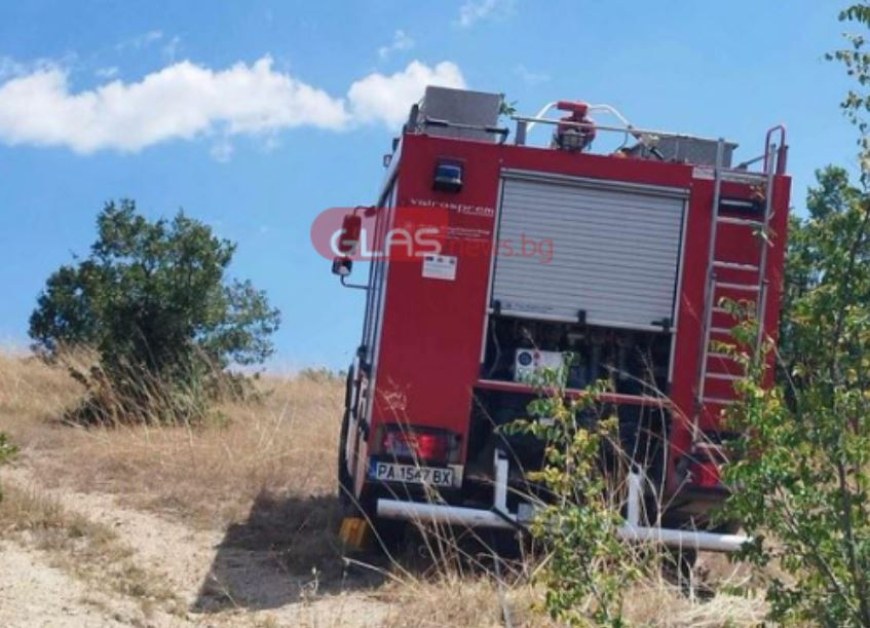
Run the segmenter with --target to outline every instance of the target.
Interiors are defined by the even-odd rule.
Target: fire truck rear
[[[758,156],[732,166],[735,143],[635,127],[612,107],[570,101],[551,103],[534,117],[512,116],[513,129],[499,127],[500,95],[429,87],[384,161],[388,171],[376,205],[349,211],[334,242],[338,253],[332,268],[345,285],[365,289],[366,302],[362,338],[348,377],[338,468],[341,494],[371,517],[493,528],[522,527],[535,512],[525,472],[541,466],[543,443],[500,429],[517,419],[547,420],[529,415],[528,406],[542,392],[534,380],[546,368],[560,373],[566,397],[584,396],[593,381],[609,379],[609,391],[594,400],[602,412],[618,417],[620,446],[632,459],[625,524],[619,534],[628,540],[655,539],[666,544],[724,551],[736,549],[747,539],[712,525],[709,514],[728,494],[719,477],[729,433],[721,414],[736,398],[734,383],[744,372],[727,349],[737,318],[727,302],[741,303],[759,322],[758,340],[775,336],[779,315],[789,194],[784,126],[772,127]],[[356,285],[348,279],[355,259],[369,260],[368,282]],[[606,134],[622,142],[596,153],[592,144]],[[666,504],[650,516],[648,504]]]

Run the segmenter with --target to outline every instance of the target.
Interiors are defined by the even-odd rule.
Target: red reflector
[[[447,460],[449,448],[449,442],[447,434],[426,433],[414,432],[413,430],[395,431],[390,430],[384,434],[382,445],[384,453],[397,457],[412,458],[424,460]]]
[[[718,465],[712,461],[701,461],[694,463],[691,467],[691,483],[694,485],[707,488],[717,487],[721,485],[721,479]]]

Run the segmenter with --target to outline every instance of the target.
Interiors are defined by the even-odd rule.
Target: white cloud
[[[527,69],[524,65],[520,64],[515,67],[514,71],[527,85],[537,85],[549,81],[551,77],[545,73],[534,72]]]
[[[99,78],[106,79],[110,79],[115,77],[118,75],[119,69],[115,66],[110,66],[108,67],[99,68],[95,71],[95,75]]]
[[[178,51],[181,45],[181,40],[179,36],[175,36],[162,47],[161,51],[164,57],[170,62],[175,63]]]
[[[57,67],[43,69],[9,80],[0,87],[0,141],[10,144],[65,145],[82,154],[108,148],[131,152],[168,139],[188,138],[221,128],[228,134],[257,133],[303,125],[338,129],[348,121],[342,102],[320,90],[273,70],[271,58],[266,57],[249,66],[241,63],[219,72],[184,61],[150,74],[139,82],[126,84],[116,80],[89,91],[70,93],[67,71]]]
[[[147,47],[163,38],[163,32],[159,30],[150,30],[127,39],[120,42],[115,45],[116,50],[122,50],[130,48],[135,49],[141,49]]]
[[[411,49],[415,44],[414,40],[403,31],[400,29],[395,31],[392,42],[388,45],[380,47],[378,50],[378,54],[381,59],[385,59],[395,52],[406,51]]]
[[[13,59],[5,56],[0,56],[0,80],[4,79],[11,76],[16,76],[22,74],[24,71],[24,66]]]
[[[0,82],[10,78],[22,76],[44,69],[55,67],[62,65],[66,67],[74,65],[77,61],[77,56],[73,53],[67,53],[60,59],[54,60],[43,58],[39,58],[25,62],[22,62],[7,56],[0,56]]]
[[[88,90],[73,92],[68,71],[59,65],[38,65],[23,71],[20,65],[9,66],[16,71],[4,82],[0,75],[0,143],[11,145],[63,146],[84,154],[107,149],[131,153],[170,140],[212,137],[212,156],[219,160],[229,160],[233,151],[231,137],[241,135],[257,136],[269,143],[279,131],[304,126],[340,131],[358,124],[385,124],[394,128],[400,125],[412,104],[420,99],[427,84],[462,87],[466,84],[457,65],[447,61],[431,67],[414,60],[403,70],[390,75],[373,73],[353,83],[343,99],[274,69],[271,57],[265,57],[251,64],[240,63],[219,71],[186,61],[175,63],[129,84],[115,79]]]
[[[458,23],[461,27],[466,28],[481,20],[493,17],[502,16],[509,14],[513,10],[514,0],[467,0],[460,8]]]
[[[465,87],[465,81],[458,66],[450,62],[442,62],[431,68],[415,60],[410,63],[405,70],[386,76],[377,72],[353,83],[348,92],[350,109],[355,118],[362,122],[382,122],[391,127],[398,127],[407,117],[410,106],[421,98],[427,85],[435,85],[458,88]]]

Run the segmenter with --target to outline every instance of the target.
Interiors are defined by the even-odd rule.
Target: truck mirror
[[[346,257],[337,257],[333,259],[332,268],[332,273],[341,277],[345,277],[350,275],[352,271],[352,267],[353,263],[352,260]]]
[[[337,245],[338,251],[344,256],[348,256],[354,253],[359,243],[362,229],[362,218],[354,213],[343,216],[341,232]]]

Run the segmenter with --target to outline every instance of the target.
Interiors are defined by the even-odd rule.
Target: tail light
[[[721,485],[721,478],[718,465],[713,461],[700,461],[690,465],[690,470],[691,484],[697,486],[705,488],[713,488]]]
[[[695,443],[694,450],[687,467],[689,483],[694,486],[704,488],[711,488],[722,487],[722,478],[721,469],[728,459],[724,444],[720,442]]]
[[[446,462],[451,450],[451,438],[448,433],[440,432],[428,432],[416,430],[412,428],[403,427],[396,429],[389,429],[384,432],[381,444],[383,453],[398,458],[410,458],[416,460]]]

